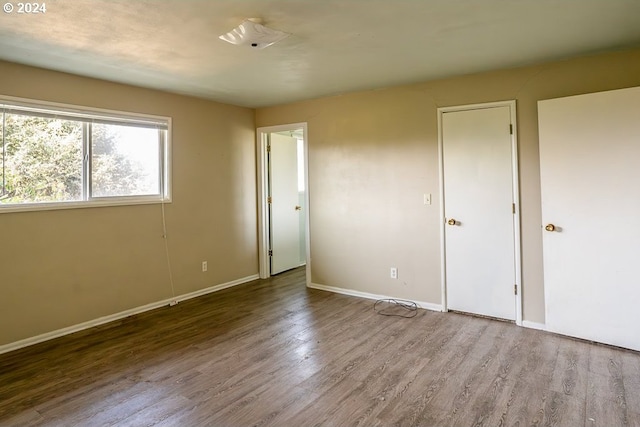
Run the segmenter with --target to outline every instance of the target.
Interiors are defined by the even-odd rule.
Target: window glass
[[[92,129],[92,187],[92,197],[103,197],[149,195],[160,195],[160,160],[159,131],[155,129],[105,124],[93,124]]]
[[[4,142],[0,147],[2,152],[0,200],[1,204],[75,201],[82,200],[82,167],[83,153],[82,124],[78,122],[14,114],[5,114],[3,130]]]

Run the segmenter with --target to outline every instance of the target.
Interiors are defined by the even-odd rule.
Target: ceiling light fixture
[[[219,36],[220,39],[236,45],[247,45],[255,49],[263,49],[289,36],[289,33],[276,30],[261,25],[260,20],[255,18],[251,18],[244,21],[237,27],[225,34]]]

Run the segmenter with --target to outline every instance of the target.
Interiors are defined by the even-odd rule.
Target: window
[[[169,140],[170,118],[92,109],[56,104],[37,104],[13,98],[0,98],[0,212],[23,210],[56,209],[60,208],[161,202],[170,200],[169,163]]]

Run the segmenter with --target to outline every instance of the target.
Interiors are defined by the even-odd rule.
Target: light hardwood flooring
[[[640,354],[571,339],[502,322],[454,313],[440,313],[421,310],[413,319],[380,316],[373,311],[373,301],[310,289],[304,287],[304,271],[299,269],[262,281],[256,281],[0,356],[0,426],[148,426],[503,426],[520,425],[606,426],[640,425]]]

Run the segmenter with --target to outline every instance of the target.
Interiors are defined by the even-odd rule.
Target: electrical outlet
[[[390,270],[390,277],[393,279],[397,279],[398,277],[398,269],[394,267],[391,267]]]
[[[202,272],[207,272],[208,268],[208,266],[207,261],[203,261],[202,264]]]

